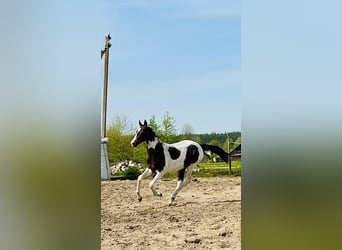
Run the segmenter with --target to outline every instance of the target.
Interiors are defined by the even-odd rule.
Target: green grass
[[[232,173],[233,174],[229,175],[228,170],[228,164],[224,162],[212,163],[200,163],[198,167],[199,171],[193,171],[192,177],[196,178],[197,177],[209,177],[230,176],[240,176],[241,174],[241,162],[239,161],[233,161],[232,164]],[[163,178],[177,178],[177,173],[173,173],[172,174],[168,174]]]
[[[232,173],[233,174],[229,175],[228,170],[228,164],[224,162],[212,163],[200,163],[198,167],[200,171],[193,171],[193,175],[192,176],[193,178],[200,177],[208,177],[231,176],[241,176],[241,161],[232,161]],[[140,173],[136,168],[129,168],[129,169],[122,173],[118,173],[114,175],[112,175],[112,179],[130,179],[132,180],[137,179]],[[165,179],[174,179],[178,177],[177,173],[169,173],[171,174],[167,174],[162,178]]]

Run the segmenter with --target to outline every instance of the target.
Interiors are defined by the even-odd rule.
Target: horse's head
[[[132,140],[131,139],[131,144],[133,147],[137,147],[140,143],[147,141],[152,141],[154,140],[156,136],[155,134],[150,127],[148,127],[146,119],[143,124],[142,124],[139,119],[139,126]]]

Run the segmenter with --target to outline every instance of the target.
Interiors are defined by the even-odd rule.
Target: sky
[[[80,118],[90,117],[101,122],[101,102],[103,83],[103,67],[104,60],[100,60],[100,52],[104,47],[105,37],[109,32],[112,38],[110,47],[107,115],[107,127],[115,116],[125,116],[134,124],[138,125],[138,120],[148,120],[154,115],[159,124],[167,111],[174,118],[179,133],[185,124],[190,124],[196,133],[241,131],[241,101],[240,46],[241,22],[240,1],[228,0],[189,0],[185,1],[177,0],[143,0],[66,1],[56,2],[35,0],[31,1],[17,1],[5,1],[0,8],[0,15],[2,35],[0,50],[2,57],[2,83],[12,83],[1,85],[3,96],[1,100],[4,113],[13,113],[13,109],[6,108],[15,98],[18,112],[16,124],[24,124],[33,114],[57,127],[63,127],[71,122],[76,126],[82,126]]]
[[[190,124],[196,133],[201,133],[241,131],[241,85],[240,62],[240,34],[241,22],[240,1],[231,0],[202,1],[204,0],[188,1],[172,0],[160,1],[153,0],[139,1],[128,0],[126,1],[107,1],[105,8],[105,19],[106,27],[112,36],[109,60],[109,66],[107,108],[107,127],[112,123],[114,116],[123,116],[127,118],[134,124],[138,125],[138,120],[149,120],[152,116],[156,117],[157,123],[161,123],[162,118],[167,111],[174,118],[179,133],[185,124]]]

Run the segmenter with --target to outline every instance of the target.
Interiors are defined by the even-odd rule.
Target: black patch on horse
[[[164,168],[165,164],[165,158],[164,151],[162,143],[157,143],[155,148],[149,148],[148,151],[148,155],[147,162],[148,166],[152,171],[153,173],[157,171],[161,172]]]
[[[178,180],[179,180],[183,181],[185,172],[185,168],[184,168],[178,171]]]
[[[137,135],[137,145],[141,143],[141,142],[148,141],[153,141],[155,139],[156,135],[154,131],[149,127],[146,126],[142,126],[141,129]]]
[[[184,168],[186,168],[193,163],[194,163],[198,160],[199,154],[198,148],[194,145],[189,145],[187,149],[186,156],[184,163]]]
[[[173,147],[169,147],[169,148],[168,150],[171,157],[171,159],[175,160],[176,159],[179,157],[181,152],[177,148]]]

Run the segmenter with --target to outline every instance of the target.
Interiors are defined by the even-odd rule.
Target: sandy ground
[[[139,203],[135,193],[136,181],[102,181],[101,186],[101,250],[118,249],[241,249],[240,241],[241,237],[240,231],[241,217],[241,177],[222,178],[196,178],[180,191],[173,206],[168,206],[169,197],[176,185],[176,180],[160,180],[157,184],[157,190],[162,193],[164,197],[154,197],[148,186],[150,179],[143,180],[141,184],[141,193],[143,200]]]

